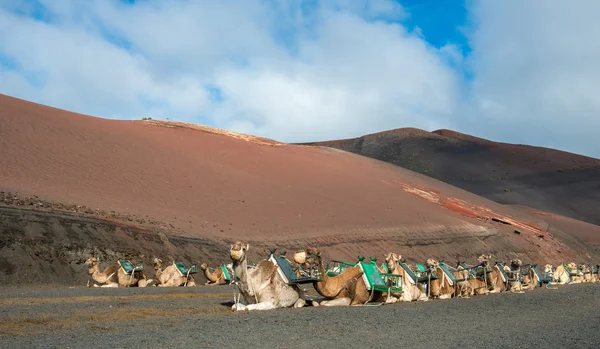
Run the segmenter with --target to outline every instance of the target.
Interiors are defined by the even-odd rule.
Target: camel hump
[[[268,260],[261,260],[256,266],[257,270],[258,269],[260,268],[264,273],[268,273],[269,274],[273,272],[275,268],[275,264],[272,262]]]

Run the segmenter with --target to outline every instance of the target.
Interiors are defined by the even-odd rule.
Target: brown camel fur
[[[486,282],[485,277],[477,275],[472,276],[472,274],[467,282],[467,293],[469,296],[474,295],[487,295],[489,292]],[[463,266],[458,266],[458,270],[460,271],[464,270]]]
[[[200,267],[203,271],[206,278],[207,278],[207,282],[204,284],[209,286],[230,284],[228,283],[230,282],[226,280],[223,271],[219,265],[212,272],[209,267],[206,263],[202,263]]]
[[[538,287],[540,287],[541,281],[535,272],[533,268],[530,267],[528,272],[527,274],[523,276],[522,285],[523,285],[523,289],[528,290],[532,290]]]
[[[563,264],[561,262],[556,268],[554,272],[553,279],[553,284],[562,285],[567,284],[570,282],[571,278],[568,271],[564,268]]]
[[[234,304],[232,310],[242,311],[245,310],[268,310],[278,308],[297,307],[303,307],[306,303],[305,296],[302,290],[296,285],[289,285],[284,282],[277,271],[277,265],[270,261],[264,259],[257,263],[256,267],[251,269],[248,268],[246,255],[249,248],[249,244],[245,245],[238,241],[230,247],[230,257],[233,263],[233,268],[237,286],[246,304],[242,304],[240,299],[234,299]]]
[[[438,261],[434,259],[428,259],[426,263],[430,268],[433,267],[438,275],[438,279],[432,280],[431,283],[430,296],[434,298],[445,299],[449,299],[455,296],[462,297],[468,297],[472,294],[472,290],[469,284],[468,280],[459,282],[455,285],[453,281],[445,273],[439,265]],[[468,271],[463,269],[463,270],[452,271],[453,276],[457,279],[464,279],[468,278]]]
[[[389,273],[403,276],[402,277],[402,294],[392,293],[392,296],[401,298],[399,300],[405,302],[416,301],[427,301],[428,299],[427,294],[419,283],[411,278],[405,270],[399,264],[401,256],[391,252],[385,255],[385,260]]]
[[[503,279],[500,271],[498,265],[494,265],[488,273],[486,278],[488,287],[489,293],[498,293],[506,291],[506,285]],[[490,267],[490,262],[492,259],[492,255],[485,255],[485,254],[478,257],[478,262],[486,267]]]
[[[318,282],[313,282],[313,286],[319,295],[327,299],[320,302],[321,306],[335,306],[362,305],[369,301],[392,303],[396,302],[398,299],[390,295],[388,296],[386,292],[374,291],[371,299],[371,292],[367,288],[362,276],[363,272],[359,266],[352,267],[348,267],[338,275],[333,277],[328,276],[323,265],[320,252],[315,248],[307,248],[307,249],[296,251],[293,258],[296,263],[300,265],[314,264],[318,265],[322,280]],[[313,302],[314,306],[320,303]]]
[[[157,287],[176,287],[183,286],[192,287],[196,285],[194,278],[190,275],[186,282],[186,277],[181,275],[177,268],[174,264],[168,266],[162,271],[162,261],[158,258],[154,258],[153,262],[154,262],[155,277],[157,281]]]
[[[523,293],[523,286],[521,280],[521,271],[522,261],[518,259],[510,261],[510,267],[507,265],[504,266],[504,271],[510,278],[517,279],[517,281],[508,281],[508,290],[512,292],[518,292]]]
[[[145,287],[152,282],[152,279],[147,279],[144,271],[135,272],[132,276],[126,274],[118,264],[114,264],[108,265],[101,273],[100,271],[97,257],[91,257],[86,260],[86,264],[88,265],[88,272],[94,282],[95,282],[94,287]]]

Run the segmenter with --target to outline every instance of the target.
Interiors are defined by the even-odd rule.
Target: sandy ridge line
[[[146,295],[105,296],[91,296],[69,297],[37,298],[16,298],[0,299],[0,305],[15,305],[67,303],[87,302],[108,301],[120,301],[143,300],[183,299],[208,299],[231,298],[232,293],[199,294],[193,294],[186,293],[182,294],[168,294]]]
[[[268,138],[250,135],[207,126],[186,122],[160,120],[142,120],[143,123],[149,124],[155,126],[171,128],[182,128],[196,130],[213,134],[223,135],[242,140],[262,145],[273,146],[278,146],[289,145],[289,144],[276,141]]]

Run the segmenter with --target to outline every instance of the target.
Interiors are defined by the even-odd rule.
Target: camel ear
[[[246,251],[250,250],[249,249],[249,244],[247,244],[246,247]]]

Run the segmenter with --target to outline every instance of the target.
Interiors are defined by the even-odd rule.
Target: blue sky
[[[502,1],[466,0],[342,0],[297,2],[290,0],[164,0],[125,1],[121,0],[6,0],[0,4],[0,93],[82,113],[109,118],[138,119],[145,117],[190,121],[290,142],[346,138],[393,128],[416,127],[428,130],[448,128],[500,141],[540,145],[600,157],[600,148],[593,130],[600,128],[600,103],[594,92],[600,88],[599,43],[600,26],[592,15],[600,10],[600,3],[577,1],[567,4],[558,0]]]

